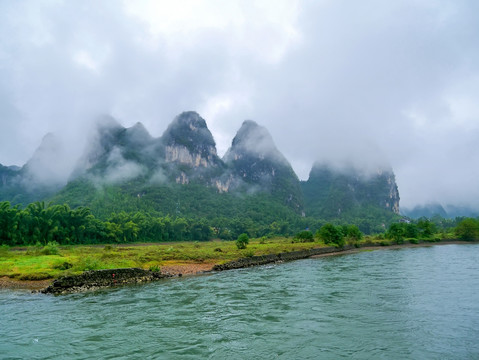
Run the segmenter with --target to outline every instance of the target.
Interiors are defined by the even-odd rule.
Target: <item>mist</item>
[[[224,155],[244,120],[252,119],[270,131],[275,143],[301,179],[306,179],[314,162],[351,163],[369,170],[390,165],[395,172],[403,208],[430,202],[479,208],[479,170],[475,159],[479,158],[479,37],[479,3],[473,0],[409,1],[384,2],[379,0],[352,1],[176,1],[37,1],[0,1],[0,164],[24,166],[47,133],[53,132],[64,144],[62,153],[76,159],[84,152],[91,125],[100,114],[110,114],[127,128],[141,121],[153,137],[160,137],[175,116],[186,110],[196,110],[206,121],[214,137],[220,157]],[[43,178],[48,181],[51,174],[67,174],[72,162],[60,160]],[[117,158],[117,170],[141,174],[140,170]]]

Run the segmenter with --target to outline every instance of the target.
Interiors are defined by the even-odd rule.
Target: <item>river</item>
[[[0,290],[0,359],[340,359],[479,359],[479,245],[445,245],[393,250],[367,251],[352,254],[304,260],[186,278],[171,279],[155,283],[57,297],[20,291]]]

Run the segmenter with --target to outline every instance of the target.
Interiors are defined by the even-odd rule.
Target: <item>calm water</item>
[[[351,255],[305,260],[269,266],[231,271],[198,277],[170,280],[158,283],[57,297],[20,292],[0,291],[0,359],[7,359],[216,359],[449,359],[479,359],[479,245],[448,245],[435,247],[365,252]]]

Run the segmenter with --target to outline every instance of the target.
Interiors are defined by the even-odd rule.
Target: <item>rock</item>
[[[342,248],[331,247],[315,248],[308,250],[303,250],[273,254],[243,258],[214,266],[212,270],[215,271],[221,271],[242,268],[267,264],[272,263],[296,260],[310,257],[315,255],[319,255],[338,252],[338,253],[353,248],[350,246],[346,246]]]
[[[137,268],[126,268],[124,269],[112,269],[87,271],[79,275],[65,276],[55,280],[50,286],[40,291],[45,294],[56,294],[54,295],[64,294],[94,290],[101,288],[111,287],[129,284],[156,281],[165,278],[171,277],[171,275]]]

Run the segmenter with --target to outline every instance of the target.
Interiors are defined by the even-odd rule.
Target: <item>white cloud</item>
[[[470,161],[479,155],[477,142],[479,115],[477,96],[479,89],[479,3],[473,0],[411,1],[386,2],[381,0],[349,1],[143,1],[38,1],[0,1],[0,164],[25,163],[44,135],[51,131],[62,134],[72,153],[80,153],[84,142],[84,130],[93,118],[102,113],[111,113],[129,127],[140,120],[154,136],[160,136],[175,115],[187,110],[196,110],[205,118],[222,155],[245,119],[255,120],[270,131],[277,146],[290,161],[300,177],[305,179],[313,162],[318,159],[352,159],[366,163],[389,160],[396,172],[403,204],[427,201],[453,202],[458,199],[474,203],[479,173]]]

